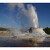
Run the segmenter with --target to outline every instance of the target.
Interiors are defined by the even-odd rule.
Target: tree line
[[[50,28],[47,27],[43,29],[47,34],[50,34]]]
[[[0,31],[7,31],[8,29],[9,28],[4,28],[0,27]]]

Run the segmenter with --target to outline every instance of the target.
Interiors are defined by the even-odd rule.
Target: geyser
[[[28,39],[31,38],[33,41],[43,41],[45,38],[47,34],[43,31],[43,28],[39,28],[39,25],[38,25],[38,17],[37,17],[37,13],[35,7],[29,4],[27,5],[27,8],[28,10],[25,9],[24,4],[20,4],[19,2],[18,4],[15,4],[15,6],[17,6],[18,7],[18,11],[20,11],[19,9],[21,9],[21,13],[23,12],[24,14],[29,19],[29,22],[30,22],[30,27],[33,27],[31,29],[28,29],[26,32],[24,32],[23,33],[20,31],[20,29],[18,31],[16,31],[17,29],[15,30],[15,29],[11,30],[15,34],[15,36],[17,36],[17,38],[21,38],[21,39]],[[20,13],[19,12],[17,12],[20,15]],[[27,31],[29,31],[27,32]]]
[[[30,21],[31,27],[38,28],[39,26],[38,25],[38,21],[37,14],[35,10],[36,10],[35,7],[34,8],[31,4],[30,7],[28,4],[28,16],[27,16]]]

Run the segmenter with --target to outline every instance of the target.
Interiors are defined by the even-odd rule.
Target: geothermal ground
[[[50,37],[49,39],[50,36],[47,36],[44,40],[43,42],[39,43],[37,43],[31,40],[24,39],[20,39],[18,38],[17,40],[17,37],[6,37],[4,36],[5,34],[4,32],[1,37],[1,33],[0,36],[0,47],[50,47]],[[6,34],[6,35],[7,35],[8,34]]]

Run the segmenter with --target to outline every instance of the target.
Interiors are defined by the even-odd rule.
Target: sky
[[[14,7],[12,3],[12,8],[9,4],[8,6],[8,3],[0,3],[0,26],[6,27],[8,26],[9,27],[14,27],[12,26],[16,27],[20,27],[18,28],[23,27],[19,24],[21,24],[21,22],[28,24],[30,23],[28,23],[29,19],[28,21],[27,19],[23,14],[23,17],[21,21],[18,19],[16,18],[19,18],[15,16],[17,16],[16,13],[18,12],[17,9],[18,8],[17,5],[14,9],[13,7]],[[38,17],[39,27],[45,28],[46,27],[50,27],[50,3],[31,3],[32,4],[36,9],[36,10]],[[26,5],[29,4],[31,4],[29,3],[25,3],[25,8],[27,9],[27,6]],[[10,9],[10,7],[11,7],[11,8]],[[3,26],[3,25],[4,25],[5,26]]]

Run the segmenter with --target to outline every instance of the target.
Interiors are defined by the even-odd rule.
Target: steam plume
[[[36,11],[35,7],[30,4],[27,5],[27,9],[29,10],[26,10],[24,4],[20,3],[15,4],[17,3],[13,4],[13,3],[8,5],[11,7],[9,8],[13,10],[16,6],[18,7],[18,11],[20,11],[20,8],[22,12],[21,13],[23,12],[26,17],[30,20],[29,23],[30,21],[30,26],[36,28],[38,28],[38,20]]]

